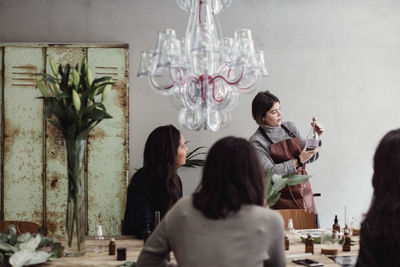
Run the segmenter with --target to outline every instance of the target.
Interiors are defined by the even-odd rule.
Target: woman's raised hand
[[[299,155],[300,160],[303,164],[305,163],[312,158],[315,154],[319,152],[320,148],[321,147],[318,147],[312,150],[307,150],[307,147],[305,146],[301,153]]]
[[[314,127],[315,131],[319,134],[317,135],[322,135],[324,131],[324,128],[322,124],[316,121],[312,121],[314,122],[311,122],[311,126]]]

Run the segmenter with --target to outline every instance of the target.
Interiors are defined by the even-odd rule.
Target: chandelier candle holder
[[[137,77],[147,77],[151,88],[163,95],[168,95],[179,111],[178,120],[180,125],[190,130],[198,130],[202,129],[216,131],[228,125],[231,121],[231,111],[238,105],[239,93],[250,93],[255,90],[261,76],[269,75],[265,66],[263,51],[255,50],[251,30],[247,29],[235,30],[233,38],[223,38],[217,15],[230,5],[231,0],[177,0],[178,6],[190,13],[185,38],[181,40],[177,39],[175,30],[171,29],[159,31],[155,49],[150,51],[142,51],[141,60]]]

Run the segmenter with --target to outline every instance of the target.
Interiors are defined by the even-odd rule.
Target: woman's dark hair
[[[263,118],[264,118],[267,111],[270,110],[274,103],[279,102],[280,102],[279,98],[274,95],[268,91],[263,91],[265,92],[259,92],[254,98],[252,102],[252,113],[253,119],[257,122],[258,126],[263,124]]]
[[[255,151],[252,145],[246,139],[231,137],[225,137],[214,144],[209,151],[203,171],[202,179],[193,196],[193,203],[194,207],[202,212],[206,217],[214,219],[224,218],[231,213],[237,212],[241,207],[242,204],[248,204],[263,205],[264,199],[264,177],[262,169]]]
[[[375,153],[373,166],[374,172],[372,179],[372,183],[374,190],[371,205],[363,223],[366,223],[371,230],[369,233],[372,237],[371,241],[376,243],[379,239],[383,241],[382,248],[387,255],[386,260],[395,259],[392,257],[397,257],[400,239],[400,231],[399,227],[400,223],[400,128],[389,132],[383,137],[378,146]]]
[[[179,179],[177,173],[177,153],[180,142],[180,132],[173,125],[169,125],[159,127],[152,131],[146,142],[143,156],[144,160],[143,164],[145,175],[148,179],[149,187],[154,200],[153,209],[161,211],[161,217],[165,214],[167,210],[173,206],[175,202],[179,199],[180,189]]]

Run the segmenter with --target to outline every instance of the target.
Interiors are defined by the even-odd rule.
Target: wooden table
[[[321,254],[321,244],[315,244],[314,247],[314,254],[309,256],[303,257],[300,258],[306,258],[321,262],[324,264],[324,267],[328,267],[341,266],[341,265],[335,263],[332,259],[328,258],[328,256]],[[299,242],[294,244],[290,244],[289,251],[286,251],[286,256],[292,256],[296,254],[304,254],[305,252],[305,247],[304,243]],[[357,256],[359,251],[359,237],[352,237],[352,240],[355,241],[355,245],[351,245],[351,251],[349,252],[343,252],[341,248],[341,246],[338,252],[338,256]],[[297,267],[302,266],[292,262],[292,259],[288,259],[287,262],[287,266]]]
[[[96,241],[91,237],[87,238],[85,242],[86,244],[86,255],[79,257],[65,257],[59,258],[53,261],[44,263],[40,266],[46,267],[45,266],[69,267],[74,266],[82,267],[80,266],[117,266],[122,264],[127,261],[136,262],[137,259],[143,247],[143,240],[138,240],[133,237],[125,236],[119,236],[115,238],[116,248],[123,247],[127,249],[125,261],[117,261],[117,250],[116,255],[112,256],[108,255],[108,246],[110,237],[106,237],[103,243],[104,252],[100,253],[94,252]]]
[[[108,243],[110,238],[106,238],[104,241],[104,253],[98,253],[94,252],[95,242],[92,238],[86,239],[86,255],[79,257],[63,257],[50,262],[47,262],[39,266],[47,267],[51,266],[64,267],[76,266],[80,267],[87,266],[119,266],[127,261],[136,262],[137,259],[143,246],[143,240],[134,239],[133,237],[123,236],[115,237],[116,247],[123,247],[127,248],[127,256],[126,261],[117,261],[116,256],[108,256]],[[326,256],[321,254],[321,244],[315,244],[314,249],[315,254],[305,257],[324,263],[325,267],[341,266]],[[285,252],[287,256],[290,256],[304,253],[304,243],[299,242],[290,245],[290,250]],[[347,256],[358,255],[359,247],[358,237],[352,237],[356,244],[350,248],[353,250],[350,252],[343,252],[339,250],[339,256],[349,255]],[[292,262],[292,259],[287,259],[287,266],[301,266]]]

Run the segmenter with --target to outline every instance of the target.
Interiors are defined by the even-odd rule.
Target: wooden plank
[[[18,42],[14,43],[10,42],[11,43],[0,43],[0,47],[15,47],[36,48],[46,48],[50,47],[61,48],[123,48],[127,49],[129,48],[129,44],[123,43],[52,43],[30,42]]]
[[[3,169],[3,163],[4,165],[3,158],[4,158],[3,151],[3,74],[4,76],[3,69],[3,56],[4,48],[0,46],[0,130],[0,138],[1,142],[0,153],[0,162],[1,166],[0,173],[0,220],[4,220],[4,188]]]
[[[279,209],[275,211],[279,212],[283,219],[285,228],[286,230],[288,226],[288,220],[292,218],[294,230],[295,229],[313,229],[317,227],[316,222],[316,216],[313,212],[304,210],[302,209]]]
[[[126,197],[126,188],[128,168],[128,87],[127,50],[114,48],[88,48],[88,63],[95,77],[106,76],[111,76],[116,83],[112,88],[111,92],[105,102],[107,112],[114,117],[111,119],[103,120],[90,134],[88,142],[88,203],[89,209],[88,213],[89,235],[95,235],[96,225],[101,224],[105,235],[117,235],[121,233],[121,220],[123,219]]]
[[[67,174],[66,151],[64,138],[61,132],[50,123],[46,123],[46,207],[46,228],[48,236],[55,236],[59,237],[64,235],[65,220],[66,212],[67,195],[68,181]],[[52,75],[49,58],[52,58],[57,65],[62,63],[63,65],[68,63],[72,66],[80,64],[85,56],[86,52],[86,48],[59,48],[51,47],[46,49],[46,72]],[[55,116],[51,118],[55,120]]]
[[[37,99],[40,93],[36,86],[34,73],[43,71],[43,53],[41,48],[23,48],[5,47],[4,52],[4,146],[4,202],[5,206],[4,211],[6,220],[21,220],[32,221],[42,225],[42,203],[43,191],[42,176],[43,164],[42,160],[43,136],[42,128],[43,124],[43,102]]]

